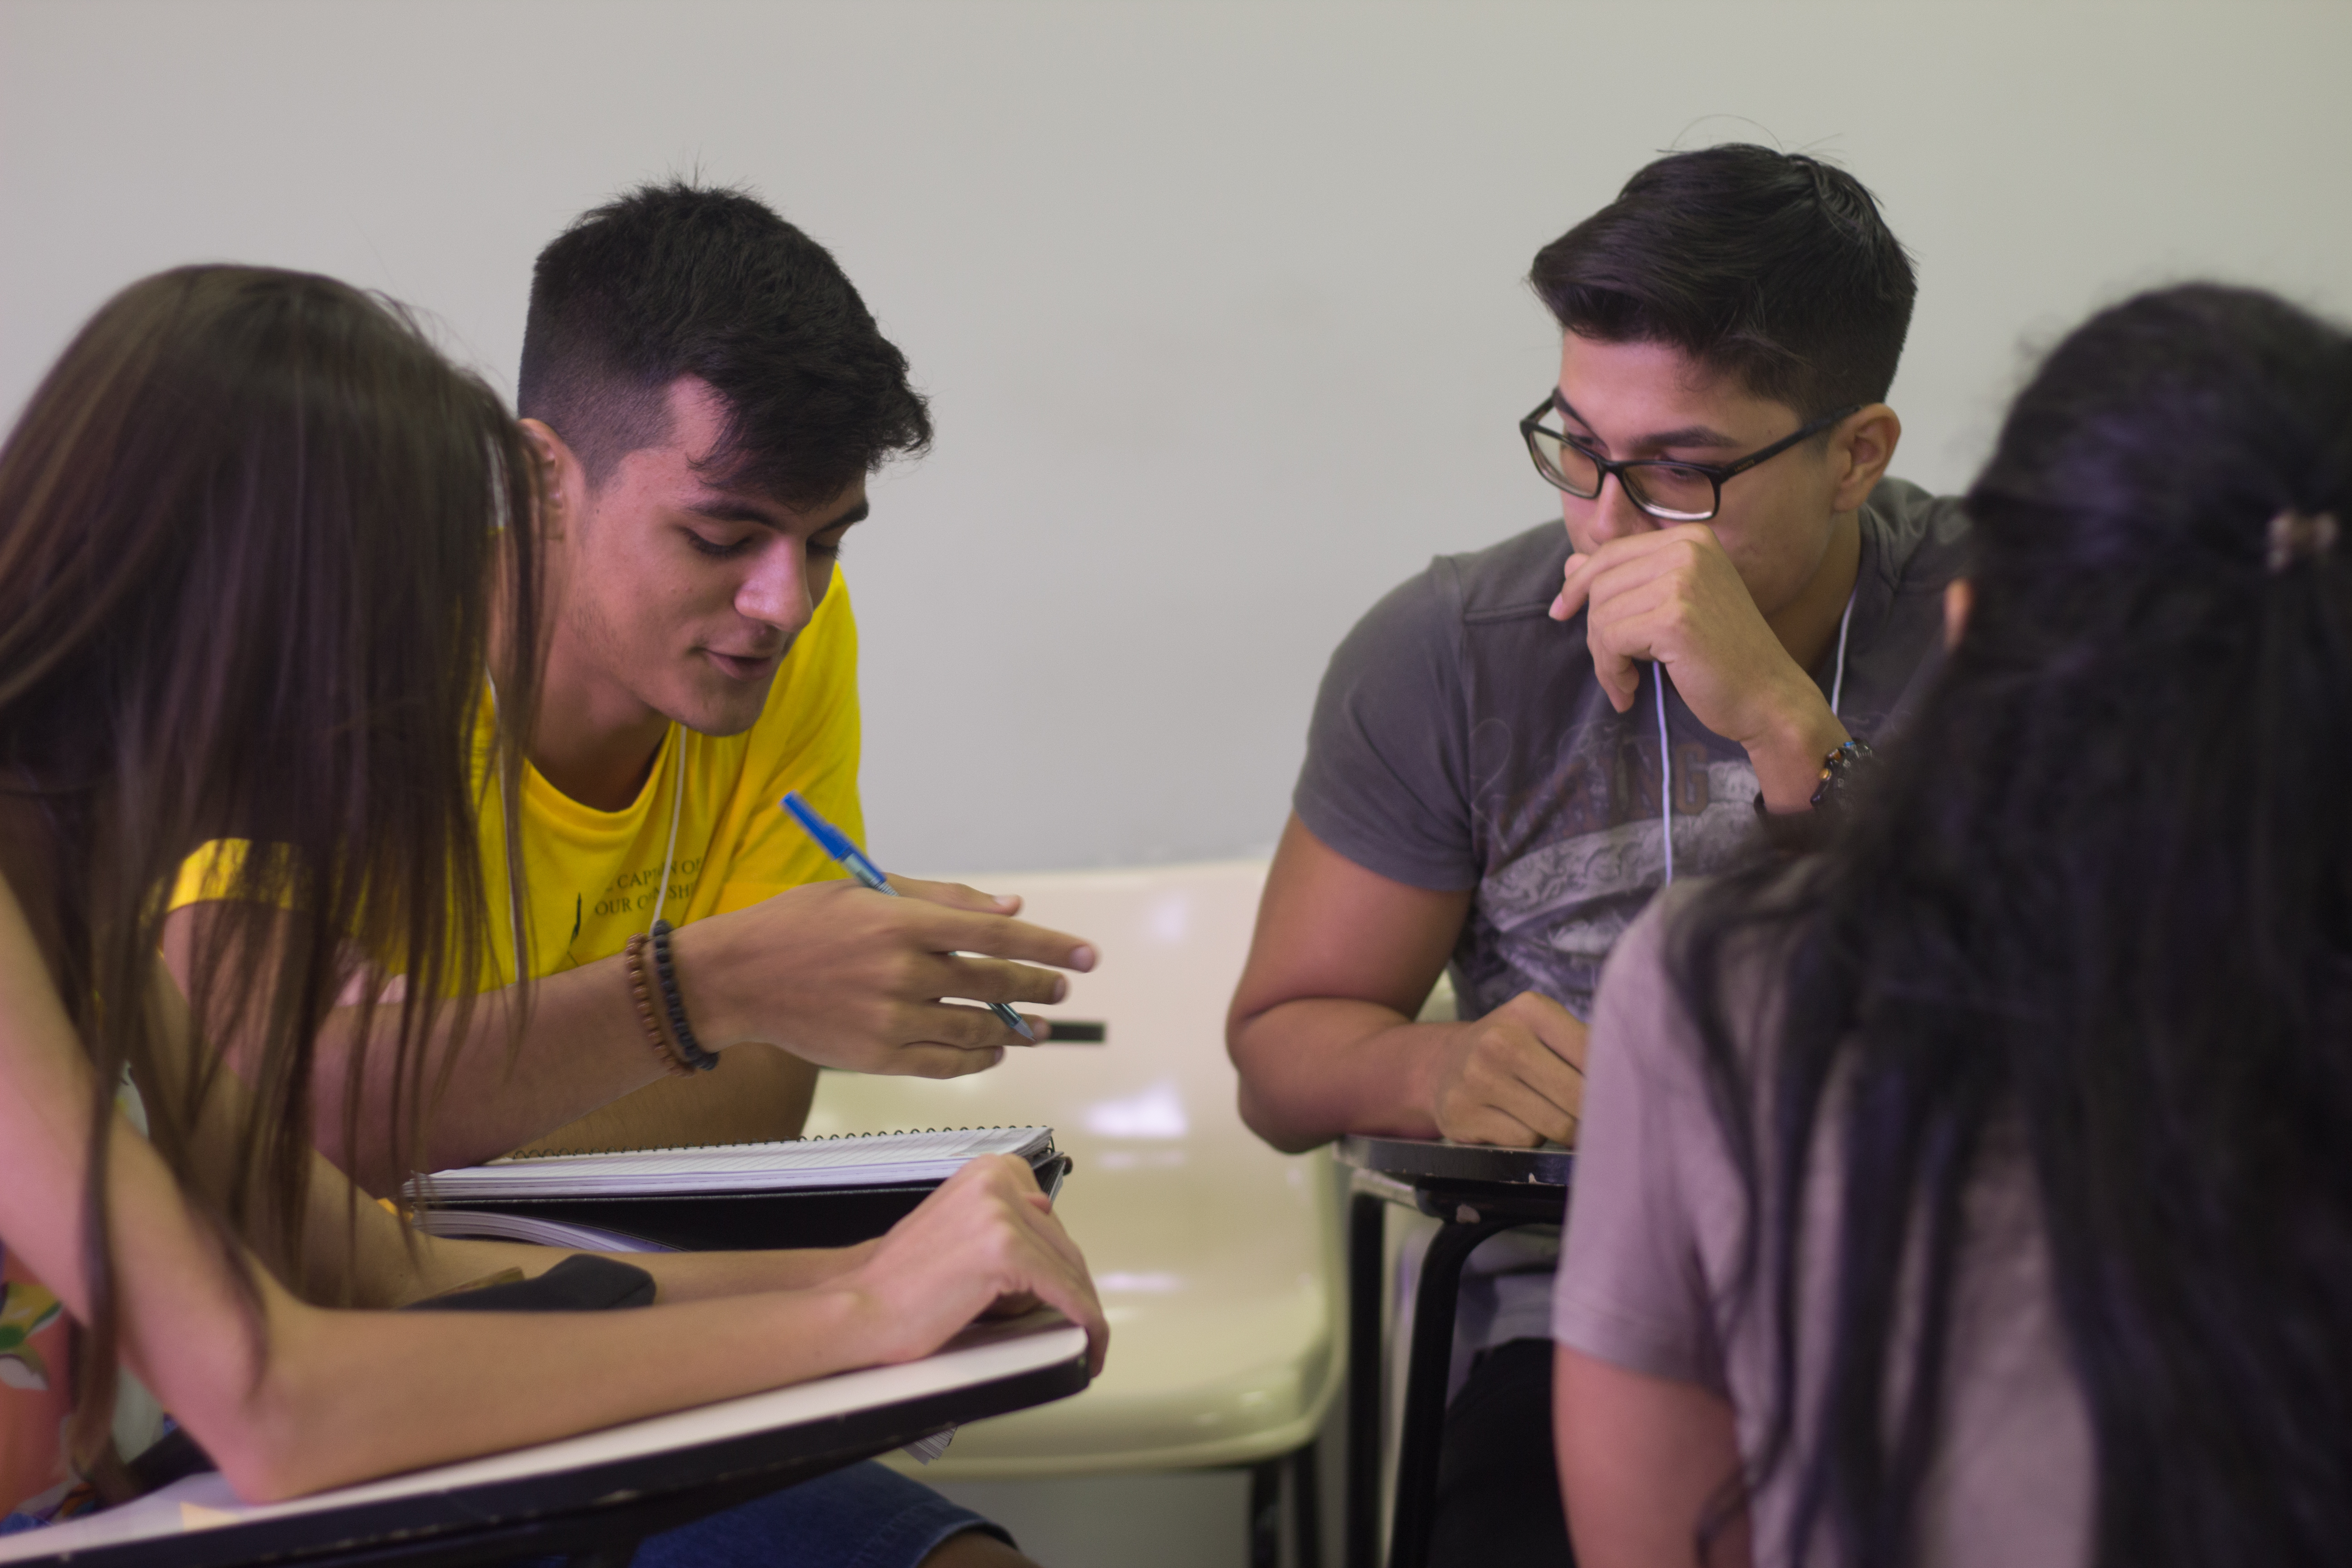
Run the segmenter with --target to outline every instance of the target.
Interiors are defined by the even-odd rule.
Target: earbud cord
[[[1675,848],[1672,829],[1672,779],[1671,752],[1665,706],[1666,668],[1662,662],[1654,664],[1656,711],[1661,752],[1662,833],[1664,849],[1664,879],[1667,884],[1673,882]]]
[[[1664,880],[1670,885],[1674,879],[1675,848],[1673,837],[1672,763],[1665,702],[1666,673],[1664,664],[1654,664],[1655,703],[1661,753],[1661,810]],[[1858,581],[1841,616],[1830,706],[1834,718],[1842,703],[1843,686],[1846,672],[1850,624],[1858,591]]]
[[[677,774],[673,790],[673,811],[653,916],[654,922],[659,922],[671,875],[681,815],[687,761],[685,743],[678,726],[673,721],[671,731],[677,735]],[[524,949],[521,913],[509,888],[509,893],[514,983],[520,983],[520,965]],[[485,676],[495,717],[499,710],[495,679]]]
[[[1841,617],[1835,669],[1830,700],[1832,717],[1837,717],[1842,700],[1843,684],[1846,672],[1847,647],[1851,619],[1858,592],[1858,580],[1855,588],[1850,592],[1848,603]]]

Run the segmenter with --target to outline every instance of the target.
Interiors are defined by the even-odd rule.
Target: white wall
[[[2032,343],[2133,286],[2198,273],[2256,281],[2349,313],[2352,7],[2342,4],[1960,3],[1391,5],[1129,3],[584,4],[580,0],[0,0],[0,411],[11,415],[73,327],[115,287],[163,265],[222,257],[316,268],[390,290],[438,314],[456,349],[510,386],[531,256],[572,215],[632,180],[688,170],[751,184],[836,251],[934,397],[940,441],[928,462],[886,476],[847,558],[865,629],[868,804],[878,857],[907,870],[1145,861],[1260,849],[1278,829],[1322,659],[1358,612],[1434,551],[1475,547],[1541,518],[1550,505],[1510,426],[1549,381],[1553,334],[1518,280],[1532,253],[1659,150],[1747,135],[1835,154],[1874,188],[1921,265],[1923,300],[1895,398],[1910,429],[1899,469],[1937,487],[1963,483]]]

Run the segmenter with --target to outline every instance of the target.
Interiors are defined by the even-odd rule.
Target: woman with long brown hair
[[[82,1477],[101,1495],[125,1479],[111,1438],[121,1368],[136,1374],[248,1499],[276,1498],[521,1444],[851,1367],[920,1356],[992,1307],[1043,1300],[1104,1337],[1086,1265],[1017,1162],[976,1162],[879,1242],[837,1252],[644,1256],[663,1317],[383,1311],[509,1268],[542,1274],[562,1250],[414,1237],[311,1152],[311,1044],[323,1016],[382,954],[400,953],[408,982],[364,1033],[395,1065],[399,1142],[413,1149],[438,1066],[428,1041],[497,1035],[498,1019],[437,1032],[475,994],[488,908],[473,838],[472,781],[512,791],[511,737],[527,730],[540,635],[529,449],[493,394],[445,363],[400,311],[327,278],[215,266],[162,273],[117,295],[69,344],[0,452],[0,1512],[52,1517]],[[165,890],[193,848],[223,838],[261,846],[237,862],[229,916],[198,957],[185,999],[157,963]],[[233,1075],[189,1026],[243,1014],[265,1045]],[[471,754],[473,708],[487,674],[499,691],[503,731],[488,763]]]

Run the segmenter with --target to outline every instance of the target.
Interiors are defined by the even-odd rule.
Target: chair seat
[[[825,1073],[809,1122],[812,1135],[914,1126],[1047,1123],[1076,1164],[1056,1209],[1087,1257],[1112,1329],[1106,1372],[1083,1394],[962,1428],[944,1458],[915,1472],[930,1479],[1008,1479],[1248,1464],[1295,1451],[1316,1436],[1342,1377],[1339,1188],[1327,1152],[1286,1157],[1261,1142],[1239,1121],[1222,1016],[1246,951],[1264,864],[1241,862],[1150,869],[971,879],[975,885],[1024,896],[1024,918],[1092,939],[1105,957],[1097,973],[1075,977],[1066,1001],[1040,1014],[1105,1022],[1108,1043],[1015,1050],[996,1070],[947,1082]]]

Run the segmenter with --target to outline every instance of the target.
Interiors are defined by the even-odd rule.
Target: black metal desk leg
[[[1319,1443],[1311,1442],[1292,1455],[1289,1464],[1293,1479],[1294,1540],[1296,1568],[1323,1568],[1319,1482]]]
[[[1401,1435],[1389,1568],[1423,1568],[1430,1546],[1447,1382],[1451,1361],[1460,1274],[1469,1254],[1482,1242],[1518,1221],[1481,1218],[1447,1220],[1433,1238],[1423,1261],[1417,1291]]]
[[[1372,1194],[1358,1193],[1350,1203],[1349,1247],[1349,1395],[1344,1558],[1346,1568],[1376,1568],[1378,1557],[1381,1440],[1381,1320],[1385,1199]]]
[[[1280,1544],[1280,1503],[1282,1459],[1262,1461],[1250,1468],[1249,1513],[1250,1517],[1249,1563],[1252,1568],[1279,1568]]]

